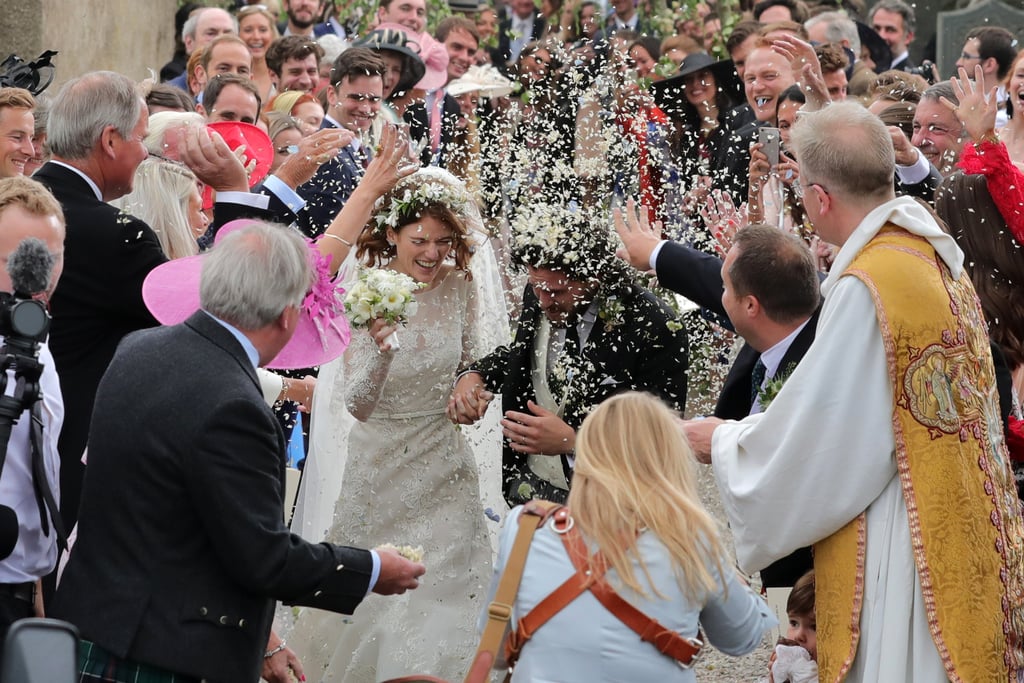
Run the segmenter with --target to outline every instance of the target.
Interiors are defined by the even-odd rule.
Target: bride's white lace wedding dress
[[[314,412],[320,427],[314,426],[313,455],[324,469],[328,441],[339,442],[337,431],[344,432],[348,405],[375,406],[366,422],[351,425],[341,490],[326,541],[369,548],[384,543],[423,547],[427,571],[419,588],[402,596],[369,596],[350,617],[309,609],[301,611],[288,640],[302,661],[309,681],[375,681],[415,673],[427,673],[454,680],[464,677],[477,643],[475,628],[490,577],[492,553],[478,478],[478,464],[464,432],[447,420],[444,412],[457,367],[507,342],[508,326],[500,295],[482,273],[471,280],[453,270],[435,288],[417,293],[418,311],[398,333],[401,346],[389,363],[366,332],[355,332],[341,371],[328,367],[320,375]],[[319,524],[307,491],[292,529],[317,540]],[[500,474],[500,447],[495,429],[490,431],[495,461],[489,470]],[[314,484],[324,476],[306,471],[305,476]],[[336,432],[327,438],[322,434],[325,424]],[[488,247],[485,258],[494,259]]]

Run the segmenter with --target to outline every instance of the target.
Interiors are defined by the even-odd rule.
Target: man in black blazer
[[[590,410],[608,397],[624,391],[646,391],[657,395],[679,411],[685,406],[688,362],[686,331],[674,312],[652,293],[632,284],[612,255],[613,247],[601,241],[588,247],[575,238],[543,252],[531,246],[517,248],[516,257],[529,273],[514,342],[471,364],[458,379],[449,406],[449,418],[464,425],[480,419],[493,393],[501,393],[504,413],[503,493],[511,506],[535,497],[564,501],[570,481],[576,431]],[[588,227],[594,235],[604,230],[596,224]]]
[[[532,0],[511,0],[510,7],[511,13],[503,18],[499,23],[498,46],[496,52],[492,54],[492,63],[504,73],[511,72],[522,50],[528,43],[538,40],[543,36],[545,24],[544,19],[539,13]]]
[[[379,112],[383,95],[383,78],[387,65],[375,51],[364,47],[353,47],[342,53],[334,63],[327,92],[329,105],[320,129],[346,129],[361,137],[356,137],[332,159],[321,166],[311,180],[298,188],[298,194],[306,201],[305,210],[298,214],[299,229],[311,239],[323,234],[361,179],[365,168],[372,156],[372,152],[364,142],[373,121]]]
[[[714,417],[737,420],[764,409],[770,401],[773,385],[778,386],[792,372],[813,342],[820,308],[820,284],[811,252],[799,239],[772,226],[759,225],[746,227],[738,232],[725,261],[677,243],[662,240],[634,214],[626,211],[625,221],[617,217],[616,226],[625,246],[620,254],[638,269],[654,269],[661,285],[684,296],[728,322],[745,341],[726,377],[714,411]],[[762,569],[761,578],[765,587],[790,586],[812,566],[810,549],[804,548]]]
[[[129,332],[158,324],[143,304],[141,286],[146,274],[167,260],[151,227],[106,203],[131,191],[135,170],[148,153],[142,142],[148,130],[148,112],[131,79],[112,72],[95,72],[68,82],[56,96],[49,121],[49,143],[54,157],[34,175],[61,203],[66,219],[65,270],[51,301],[52,322],[50,344],[58,371],[66,411],[59,447],[61,458],[61,511],[69,530],[76,521],[83,468],[81,464],[96,388],[121,338]],[[218,225],[266,208],[267,198],[249,194],[244,169],[232,161],[227,175],[216,179],[197,172],[221,193],[231,190],[239,203],[217,202],[213,221]],[[204,146],[211,161],[220,154],[232,156],[226,146],[192,131],[186,140],[195,147]]]
[[[372,551],[306,542],[289,532],[283,521],[285,435],[262,398],[255,370],[275,357],[294,332],[301,303],[313,278],[305,241],[293,231],[259,223],[225,237],[204,260],[200,289],[201,308],[183,324],[133,333],[124,339],[100,385],[90,431],[89,456],[76,543],[55,598],[51,614],[74,623],[81,632],[83,672],[101,675],[98,680],[170,680],[146,677],[171,673],[212,681],[257,681],[263,664],[276,600],[350,614],[370,590],[386,595],[415,588],[425,568],[389,550]]]

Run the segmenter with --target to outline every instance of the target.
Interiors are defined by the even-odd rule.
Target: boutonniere
[[[624,321],[624,316],[625,308],[621,301],[615,296],[609,296],[602,301],[598,311],[598,317],[604,324],[604,328],[606,332],[612,331],[616,326],[621,325]]]
[[[777,372],[774,377],[766,381],[764,385],[758,393],[758,401],[763,412],[770,404],[776,397],[796,367],[796,363],[791,362]]]

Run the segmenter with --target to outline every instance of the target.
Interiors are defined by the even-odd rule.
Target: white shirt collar
[[[93,191],[96,197],[99,201],[103,201],[102,193],[94,181],[81,170],[66,163],[51,159],[51,163],[55,164],[70,170],[85,180],[86,182]]]
[[[254,368],[259,367],[259,357],[258,352],[251,340],[235,327],[204,310],[203,312],[216,322],[229,331],[242,347]]]
[[[809,317],[788,335],[761,354],[760,359],[765,366],[766,370],[765,375],[766,380],[774,378],[785,355],[794,340],[809,322]]]

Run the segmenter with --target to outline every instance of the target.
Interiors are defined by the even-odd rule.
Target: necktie
[[[571,381],[571,375],[573,364],[572,359],[580,354],[580,342],[578,330],[576,324],[571,324],[566,328],[565,341],[548,377],[549,388],[554,399],[561,404],[565,398],[564,394]]]
[[[755,402],[760,391],[761,387],[766,375],[766,366],[759,357],[752,371],[751,376],[751,405]]]

